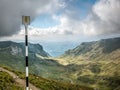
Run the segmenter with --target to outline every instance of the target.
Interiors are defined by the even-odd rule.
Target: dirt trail
[[[6,72],[11,76],[14,78],[15,82],[19,84],[19,85],[25,89],[26,87],[26,81],[22,79],[18,78],[18,76],[14,73],[5,69],[1,67],[0,66],[0,71],[2,71]],[[29,83],[29,90],[42,90],[40,89]]]

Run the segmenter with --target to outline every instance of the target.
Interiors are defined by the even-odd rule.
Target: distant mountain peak
[[[2,50],[3,51],[3,48],[4,50],[8,50],[8,52],[10,52],[12,55],[24,55],[25,54],[25,44],[24,43],[17,43],[12,41],[2,41],[0,42],[0,52]],[[40,56],[47,57],[50,56],[46,51],[44,51],[43,47],[40,44],[32,44],[32,43],[30,43],[28,45],[29,46],[29,53],[36,55],[35,54],[39,54]],[[8,50],[9,49],[9,50]]]

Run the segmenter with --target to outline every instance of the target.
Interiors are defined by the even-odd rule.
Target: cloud
[[[92,9],[88,9],[91,11],[85,18],[81,20],[79,9],[80,8],[74,9],[68,7],[71,6],[67,4],[70,4],[66,2],[62,2],[65,1],[63,0],[60,2],[61,0],[35,0],[37,1],[24,0],[19,1],[13,0],[3,0],[1,1],[0,2],[0,13],[3,12],[0,16],[0,33],[1,31],[0,36],[11,35],[20,31],[18,35],[17,33],[17,36],[24,36],[24,27],[20,32],[21,16],[21,15],[25,14],[27,15],[31,15],[33,19],[42,13],[51,13],[52,18],[60,22],[58,25],[52,27],[44,28],[29,27],[29,33],[30,37],[36,40],[46,40],[50,39],[55,41],[69,39],[73,41],[76,39],[77,40],[85,38],[100,36],[102,37],[114,35],[113,36],[120,34],[120,11],[119,13],[120,7],[120,0],[98,0],[94,5],[90,7]],[[12,3],[7,6],[5,6],[5,1],[11,2]],[[59,15],[56,15],[56,12],[59,12]],[[1,7],[6,7],[3,9],[1,9]],[[15,3],[12,2],[15,1]],[[27,7],[26,5],[27,2]],[[7,12],[10,11],[12,12]],[[2,1],[2,5],[1,3]],[[3,3],[4,1],[4,5]],[[17,4],[18,2],[18,6]],[[18,29],[19,27],[19,31]]]
[[[59,26],[63,31],[67,31],[66,30],[71,32],[72,34],[77,35],[79,34],[81,36],[89,36],[87,37],[92,36],[102,36],[104,37],[106,35],[115,35],[120,34],[120,11],[119,13],[120,7],[120,0],[100,0],[98,1],[92,6],[91,11],[88,15],[84,20],[81,20],[78,12],[78,8],[76,11],[66,10],[63,15],[61,19],[60,18],[61,24]],[[66,32],[65,34],[67,34]]]
[[[53,18],[60,21],[60,24],[56,26],[50,28],[42,29],[34,29],[34,33],[31,32],[31,35],[45,35],[47,36],[49,32],[49,35],[55,35],[53,34],[60,35],[66,35],[66,38],[68,35],[72,35],[87,36],[97,36],[114,35],[120,33],[120,11],[119,13],[120,7],[120,0],[101,0],[97,2],[96,2],[91,9],[91,11],[88,15],[84,20],[80,20],[80,17],[77,12],[79,10],[73,11],[67,9],[63,11],[65,12],[60,16],[57,16],[53,15]]]
[[[119,33],[120,35],[120,11],[119,13],[120,7],[120,0],[101,0],[98,2],[93,6],[91,14],[88,16],[86,20],[84,20],[83,24],[82,22],[83,28],[85,35],[106,35],[117,34]]]
[[[57,16],[53,15],[53,18],[60,21],[60,24],[56,26],[48,28],[42,29],[33,27],[30,32],[31,34],[29,35],[45,36],[47,36],[45,37],[52,35],[50,36],[59,35],[69,37],[69,35],[74,36],[76,35],[76,38],[78,38],[89,36],[87,37],[94,36],[103,36],[107,35],[109,36],[114,35],[120,33],[120,11],[119,13],[120,7],[120,1],[118,0],[100,0],[91,8],[91,12],[84,20],[80,20],[79,16],[77,15],[77,11],[72,11],[68,10],[68,9],[64,11],[64,12],[61,16]],[[79,19],[76,19],[77,18]],[[79,37],[78,36],[79,34]]]
[[[55,12],[53,11],[60,7],[62,7],[58,0],[0,0],[0,37],[5,36],[13,35],[14,34],[19,32],[20,30],[20,26],[22,22],[21,19],[22,15],[30,15],[31,17],[31,21],[35,18],[42,13],[50,13]]]

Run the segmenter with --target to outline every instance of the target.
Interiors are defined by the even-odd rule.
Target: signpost
[[[26,63],[26,90],[29,90],[29,86],[28,75],[29,74],[28,71],[28,25],[30,25],[30,16],[22,16],[22,23],[25,27],[25,49]]]

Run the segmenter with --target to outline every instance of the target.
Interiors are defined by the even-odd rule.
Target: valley
[[[34,78],[34,75],[44,78],[45,80],[49,80],[50,78],[50,82],[55,80],[55,83],[53,83],[53,85],[56,83],[60,83],[61,86],[57,85],[57,87],[60,87],[65,86],[63,90],[68,90],[67,88],[72,88],[69,90],[89,90],[87,87],[91,87],[97,90],[120,90],[120,69],[119,71],[120,63],[120,38],[112,38],[108,39],[105,39],[97,41],[89,42],[84,42],[82,43],[78,46],[73,49],[70,49],[66,51],[63,55],[56,57],[52,57],[45,51],[44,50],[42,46],[38,44],[33,44],[29,43],[29,66],[30,72]],[[4,42],[0,42],[0,66],[4,66],[12,69],[12,70],[16,72],[25,73],[25,64],[24,47],[24,43],[17,43],[10,41],[6,41]],[[42,87],[42,90],[60,90],[62,90],[54,87],[54,89],[50,89],[50,87],[47,88],[49,89],[44,89],[45,85],[40,84],[41,82],[38,84],[35,84],[40,81],[34,81],[32,78],[33,82],[32,81],[33,85],[41,85],[40,88]],[[81,85],[84,87],[86,85],[86,89],[80,89],[79,88],[75,89],[77,86],[74,89],[71,87],[69,85]],[[66,87],[67,83],[70,84]],[[62,84],[62,83],[66,83],[65,84]],[[46,82],[47,81],[43,82],[46,83]],[[49,84],[52,85],[52,83]]]

